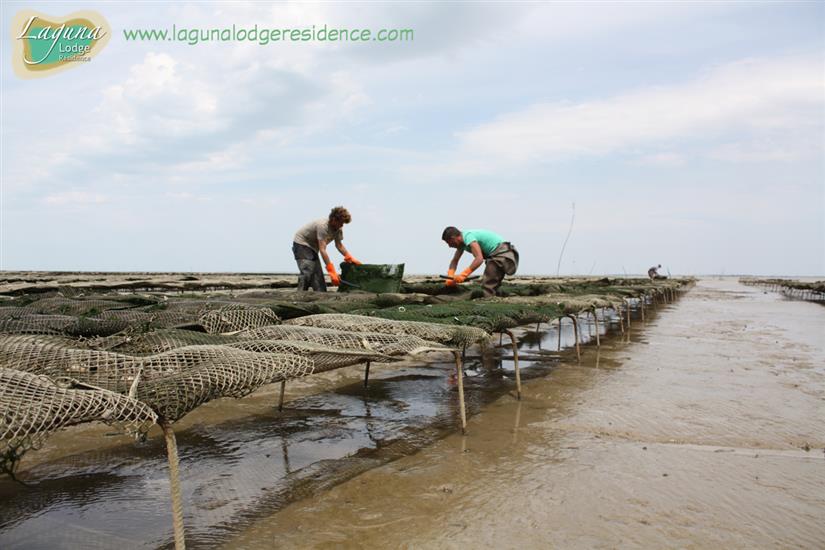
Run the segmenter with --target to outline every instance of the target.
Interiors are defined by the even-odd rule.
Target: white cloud
[[[708,155],[711,159],[741,163],[766,162],[788,162],[797,161],[808,156],[825,154],[825,139],[802,141],[798,139],[789,138],[781,141],[771,140],[756,141],[737,143],[725,143],[711,150]]]
[[[103,92],[103,100],[97,110],[97,118],[114,121],[114,135],[109,134],[108,139],[102,141],[100,133],[96,134],[97,140],[89,145],[107,148],[123,144],[134,145],[147,140],[173,136],[182,137],[197,133],[217,131],[222,121],[216,116],[218,111],[218,98],[210,83],[189,72],[182,70],[181,64],[168,54],[149,52],[141,62],[131,67],[129,77],[125,82],[108,87]],[[113,143],[111,138],[120,138]]]
[[[357,252],[373,261],[407,261],[412,272],[441,269],[439,227],[496,218],[496,229],[518,241],[527,271],[552,271],[569,222],[570,202],[577,202],[576,228],[564,259],[586,271],[597,257],[599,268],[619,271],[633,256],[644,269],[650,258],[672,250],[694,255],[692,266],[718,268],[720,258],[754,270],[770,264],[771,250],[797,255],[779,270],[822,269],[822,215],[823,93],[821,47],[817,58],[752,59],[730,64],[737,54],[804,51],[821,44],[801,8],[757,7],[729,4],[589,4],[464,5],[427,3],[377,4],[355,11],[350,4],[173,3],[149,11],[127,6],[110,6],[113,25],[160,27],[172,21],[195,28],[227,24],[294,27],[315,24],[415,27],[416,41],[408,45],[284,44],[212,44],[112,43],[92,66],[41,82],[6,82],[3,118],[4,164],[2,171],[9,227],[28,227],[27,240],[4,240],[14,264],[68,267],[271,269],[293,267],[287,240],[314,207],[308,196],[351,207],[358,221],[346,232]],[[138,247],[122,257],[119,245],[102,254],[96,245],[87,256],[63,255],[53,228],[66,242],[128,241]],[[427,212],[429,239],[383,235],[376,227],[420,225],[421,211]],[[217,257],[209,253],[215,242],[228,242],[233,255]],[[794,15],[782,25],[773,12]],[[164,254],[156,249],[176,236]],[[516,214],[495,217],[502,208]],[[401,259],[397,239],[405,240]],[[440,185],[404,185],[436,181]]]
[[[212,201],[212,197],[204,195],[197,195],[192,193],[186,192],[168,192],[170,193],[165,193],[165,197],[175,200],[179,201],[190,202],[208,202]]]
[[[686,161],[685,155],[671,152],[662,152],[642,156],[635,161],[636,164],[644,165],[663,166],[669,166],[673,167],[678,166],[683,166]]]
[[[505,114],[494,120],[458,134],[461,154],[465,157],[509,163],[519,163],[582,155],[597,155],[674,140],[701,137],[706,140],[733,132],[758,132],[781,131],[789,128],[810,130],[809,139],[820,140],[825,90],[821,59],[816,57],[744,61],[718,67],[690,82],[680,85],[647,88],[601,100],[539,103],[522,110]]]
[[[83,135],[71,144],[57,142],[49,148],[55,152],[47,161],[40,163],[38,172],[30,174],[31,184],[45,182],[56,173],[67,174],[72,169],[89,179],[95,173],[106,179],[129,174],[168,183],[197,181],[204,175],[236,170],[251,161],[246,151],[257,142],[275,139],[281,146],[293,140],[331,127],[370,103],[357,79],[343,72],[307,76],[294,71],[283,71],[255,63],[233,67],[222,72],[167,53],[150,52],[130,68],[127,79],[103,89],[100,104],[89,117]]]
[[[43,202],[49,205],[73,205],[78,206],[103,204],[110,201],[108,196],[102,194],[75,190],[47,195],[43,198]]]

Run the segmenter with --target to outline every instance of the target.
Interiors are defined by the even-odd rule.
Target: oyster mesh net
[[[213,399],[226,397],[241,398],[261,387],[270,383],[311,374],[315,369],[312,359],[292,354],[266,355],[249,351],[218,346],[191,346],[148,357],[141,365],[141,369],[175,369],[174,374],[149,378],[136,384],[135,398],[151,405],[163,419],[171,421],[177,420],[195,408]]]
[[[28,305],[35,313],[46,314],[55,314],[79,316],[82,315],[92,315],[106,310],[124,308],[130,307],[130,304],[114,300],[98,299],[73,299],[62,297],[48,297],[32,302]]]
[[[69,328],[78,324],[78,318],[65,315],[42,315],[34,313],[0,312],[0,333],[21,334],[64,334]],[[1,309],[13,309],[11,308],[0,308]]]
[[[315,365],[314,373],[369,361],[389,361],[395,359],[389,355],[366,349],[349,349],[334,347],[302,340],[286,340],[271,338],[249,339],[247,334],[239,335],[210,334],[178,329],[168,329],[127,336],[119,335],[91,340],[86,343],[90,348],[134,355],[150,355],[192,345],[209,345],[222,346],[259,353],[268,353],[272,354],[287,353],[311,358]],[[263,329],[260,333],[271,334],[271,330]]]
[[[120,393],[131,393],[158,413],[164,420],[175,421],[199,405],[219,397],[241,397],[266,384],[311,374],[316,366],[309,357],[286,353],[266,354],[223,346],[187,346],[148,356],[138,357],[113,352],[67,347],[65,342],[28,335],[0,337],[0,366],[46,376],[52,379],[69,379]]]
[[[292,354],[310,358],[314,363],[316,373],[357,364],[368,361],[385,362],[396,360],[397,358],[375,351],[352,349],[342,349],[304,341],[266,340],[247,340],[227,345],[229,347],[258,353],[275,354]]]
[[[214,310],[208,311],[201,315],[198,322],[209,334],[232,332],[281,323],[280,319],[271,309],[240,304],[221,307]]]
[[[464,345],[483,342],[489,339],[490,335],[482,329],[477,327],[463,326],[415,321],[404,321],[359,315],[341,314],[320,314],[306,316],[286,321],[288,325],[315,327],[354,332],[368,332],[398,335],[413,335],[428,341],[452,345]]]
[[[484,342],[490,337],[488,331],[599,307],[612,307],[628,298],[661,291],[664,287],[639,280],[570,280],[512,286],[506,298],[478,301],[449,296],[426,295],[427,285],[418,285],[416,294],[392,294],[282,293],[260,290],[235,297],[194,295],[121,294],[98,291],[86,296],[83,289],[8,297],[0,308],[0,438],[4,465],[13,464],[25,450],[36,447],[48,431],[94,419],[118,423],[139,434],[155,420],[174,422],[201,404],[220,397],[242,397],[266,384],[369,361],[386,361],[407,355]],[[443,291],[443,283],[435,282],[431,291],[437,294]],[[675,289],[687,282],[667,281]],[[282,324],[279,315],[285,318],[303,315]]]
[[[310,342],[336,348],[354,350],[368,350],[391,356],[410,354],[414,355],[423,352],[435,350],[448,350],[446,346],[438,343],[425,340],[417,336],[404,334],[388,334],[376,332],[366,332],[350,331],[291,324],[283,324],[244,331],[237,334],[238,338],[249,340],[274,339],[281,340]]]
[[[133,355],[146,355],[158,353],[190,345],[221,345],[235,342],[239,339],[234,336],[204,333],[190,330],[174,329],[162,329],[149,332],[133,331],[128,331],[110,336],[92,339],[85,342],[85,346],[90,348],[111,351]]]
[[[135,399],[98,388],[76,387],[60,385],[46,376],[0,367],[0,470],[10,474],[26,451],[40,447],[50,432],[69,426],[87,422],[100,421],[112,424],[133,435],[142,435],[157,421],[157,415],[149,406]]]

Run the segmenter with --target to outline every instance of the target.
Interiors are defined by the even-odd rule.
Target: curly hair
[[[351,216],[349,212],[345,207],[341,206],[337,206],[332,208],[329,215],[329,222],[336,221],[342,224],[347,224],[351,222]]]

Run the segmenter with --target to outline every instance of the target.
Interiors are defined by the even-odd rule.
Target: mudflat
[[[792,547],[815,548],[825,544],[825,351],[825,308],[817,304],[795,301],[729,280],[703,280],[675,304],[668,306],[642,328],[638,323],[627,339],[613,338],[598,351],[589,346],[580,364],[565,361],[547,375],[527,382],[521,403],[505,395],[470,419],[468,436],[452,435],[415,454],[371,470],[317,496],[297,502],[230,539],[228,547],[261,548],[277,543],[281,547],[552,547],[743,548]]]

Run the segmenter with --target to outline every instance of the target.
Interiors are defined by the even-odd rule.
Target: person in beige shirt
[[[311,290],[325,292],[327,288],[321,267],[322,259],[330,278],[332,286],[340,285],[340,279],[326,251],[327,244],[334,241],[337,249],[344,257],[345,262],[356,264],[362,264],[351,255],[343,244],[343,225],[351,222],[351,214],[342,206],[337,206],[331,210],[328,217],[312,221],[301,227],[295,234],[293,240],[293,254],[299,269],[298,290]]]

